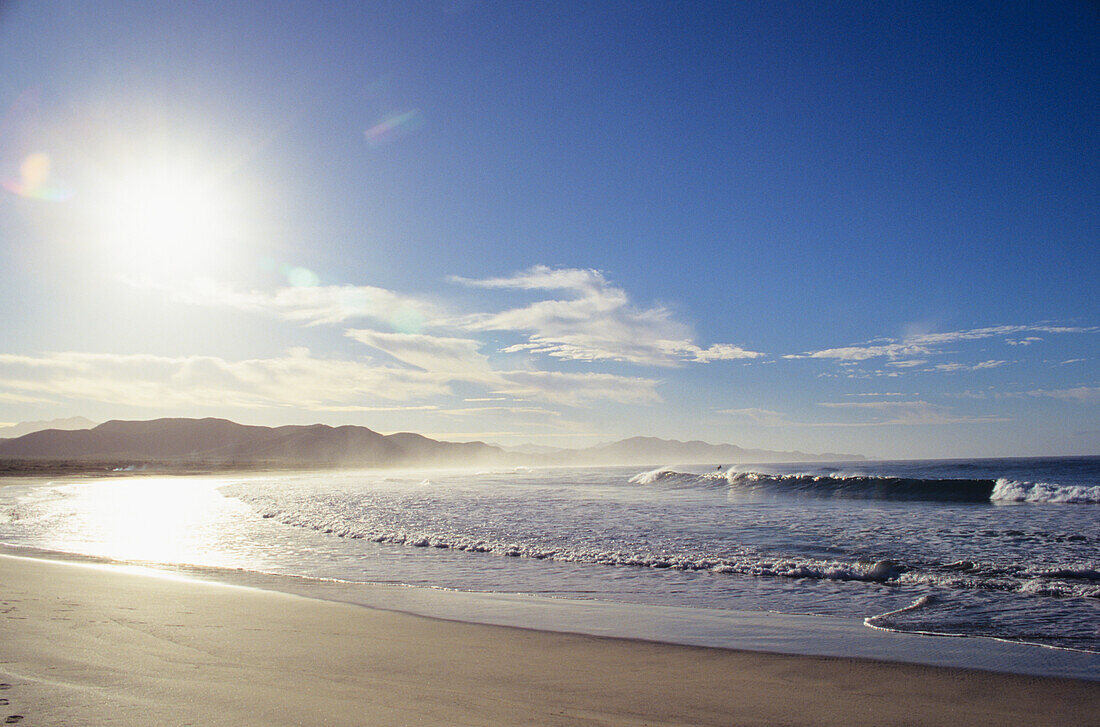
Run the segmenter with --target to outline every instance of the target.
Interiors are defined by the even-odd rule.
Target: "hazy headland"
[[[482,442],[447,442],[408,432],[385,435],[365,427],[316,425],[271,427],[243,425],[223,419],[165,418],[145,421],[110,421],[85,429],[42,429],[13,438],[0,439],[0,475],[40,475],[117,474],[148,471],[187,473],[196,471],[345,468],[519,466],[568,466],[702,464],[727,465],[737,463],[843,461],[864,459],[861,455],[749,449],[735,445],[636,437],[580,449],[541,448],[537,451],[517,451]]]

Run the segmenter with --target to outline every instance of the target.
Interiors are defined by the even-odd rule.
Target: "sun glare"
[[[193,163],[178,159],[159,159],[130,165],[120,170],[108,186],[100,210],[104,218],[103,241],[113,267],[121,273],[164,280],[211,272],[226,252],[235,236],[232,206],[228,190],[215,179],[198,171]]]

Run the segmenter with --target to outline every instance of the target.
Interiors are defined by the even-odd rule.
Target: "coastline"
[[[189,557],[143,550],[80,554],[12,542],[0,545],[0,554],[88,565],[93,564],[116,570],[174,573],[183,578],[291,594],[307,598],[459,622],[718,649],[841,658],[851,657],[897,663],[970,669],[1044,677],[1060,677],[1100,682],[1100,654],[1019,640],[1004,640],[982,635],[896,631],[869,624],[870,609],[858,614],[828,615],[805,609],[740,609],[738,605],[709,602],[702,606],[688,601],[660,604],[634,600],[557,594],[513,585],[509,590],[443,585],[436,581],[394,581],[387,569],[376,570],[365,578],[338,572],[316,573],[299,569],[265,571],[245,562],[216,564],[185,560]],[[76,478],[0,478],[0,489],[70,484],[91,485],[96,482],[120,482],[150,474],[137,472],[117,476]],[[185,479],[219,481],[228,473],[190,473]],[[179,504],[154,498],[152,504],[157,512],[170,511]],[[111,527],[129,528],[133,513]],[[167,480],[173,475],[155,475]]]
[[[457,622],[237,586],[132,573],[123,569],[0,555],[0,630],[5,648],[6,713],[53,724],[413,724],[704,724],[994,724],[1026,720],[1032,724],[1088,724],[1100,711],[1100,685],[1094,682],[856,659],[738,651]]]

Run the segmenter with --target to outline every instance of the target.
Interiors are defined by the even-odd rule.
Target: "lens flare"
[[[377,146],[404,137],[423,126],[423,118],[419,110],[414,109],[403,113],[393,115],[379,122],[365,131],[365,136],[370,146]]]
[[[296,266],[283,265],[281,271],[285,276],[289,284],[293,287],[299,288],[304,287],[316,287],[320,282],[319,276],[313,271],[307,268]]]
[[[392,315],[390,320],[390,324],[395,331],[402,333],[418,333],[423,329],[425,322],[423,315],[411,308],[402,308]]]
[[[11,193],[24,198],[42,201],[64,201],[72,196],[70,192],[53,179],[51,170],[52,162],[48,154],[37,152],[27,156],[20,165],[18,180],[9,179],[0,181],[0,186]]]

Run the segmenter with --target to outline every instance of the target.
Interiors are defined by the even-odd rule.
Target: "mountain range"
[[[730,444],[714,445],[699,441],[684,442],[646,437],[637,437],[581,449],[511,451],[481,442],[456,443],[436,440],[413,433],[381,434],[365,427],[322,425],[269,427],[244,425],[220,418],[189,419],[174,418],[143,421],[111,421],[81,430],[45,429],[0,441],[0,459],[149,463],[201,466],[263,466],[374,467],[417,466],[665,464],[849,460],[862,459],[859,455],[831,453],[815,455],[802,452],[747,449]]]
[[[48,429],[73,430],[88,429],[94,427],[97,423],[81,416],[56,419],[45,421],[29,421],[7,426],[0,426],[0,438],[16,438],[32,432]]]

